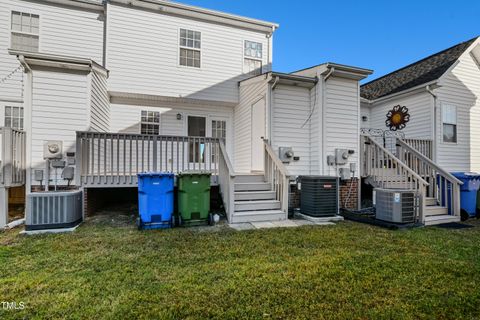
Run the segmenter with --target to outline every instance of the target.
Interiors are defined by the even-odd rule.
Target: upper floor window
[[[180,65],[184,66],[200,68],[201,64],[201,33],[197,31],[190,30],[184,29],[180,29]]]
[[[159,135],[160,129],[160,113],[155,111],[151,111],[143,110],[141,112],[141,134],[154,135]]]
[[[39,50],[39,15],[32,14],[15,11],[12,11],[11,22],[11,48],[13,49],[25,51],[38,52]]]
[[[5,127],[7,127],[19,130],[23,130],[24,124],[24,111],[23,107],[5,106],[5,112],[4,123]]]
[[[254,42],[246,40],[244,43],[244,73],[249,74],[253,74],[253,75],[262,73],[262,68],[263,48],[262,43]]]
[[[457,143],[457,111],[455,106],[447,105],[443,105],[442,112],[443,134],[443,141],[446,142]]]

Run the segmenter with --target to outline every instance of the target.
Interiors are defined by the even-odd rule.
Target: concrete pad
[[[299,226],[295,221],[291,220],[282,220],[280,221],[272,221],[272,225],[273,224],[277,227],[297,227]]]
[[[238,231],[251,230],[255,229],[255,227],[250,223],[235,223],[233,224],[229,224],[229,228],[230,227]]]
[[[251,224],[257,229],[261,229],[274,228],[279,227],[274,224],[275,223],[269,222],[252,222]]]
[[[315,223],[311,221],[303,219],[297,217],[295,220],[291,220],[299,226],[310,225],[315,225]]]
[[[64,233],[73,232],[77,229],[79,225],[77,225],[77,226],[69,228],[52,229],[36,230],[32,230],[28,231],[24,230],[19,233],[21,234],[30,235],[47,234]]]
[[[342,221],[345,219],[343,217],[338,215],[329,217],[313,217],[299,213],[295,213],[295,215],[296,217],[310,221],[316,224],[323,223],[328,223]]]

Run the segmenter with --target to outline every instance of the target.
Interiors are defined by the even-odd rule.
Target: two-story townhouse
[[[370,74],[370,70],[329,63],[288,74],[272,72],[273,36],[277,24],[162,0],[110,0],[106,1],[76,0],[8,0],[0,5],[3,23],[0,29],[1,49],[0,61],[3,75],[16,70],[2,85],[2,114],[4,125],[24,130],[26,137],[26,192],[52,189],[53,185],[64,186],[68,184],[45,158],[45,143],[61,143],[62,158],[68,167],[75,168],[74,185],[89,192],[88,200],[101,188],[136,187],[136,172],[155,170],[179,172],[187,170],[206,170],[213,173],[212,184],[218,185],[230,221],[276,220],[285,219],[288,208],[288,191],[295,176],[312,174],[337,175],[340,169],[353,168],[354,178],[358,177],[360,147],[358,136],[360,125],[359,81]],[[346,188],[344,205],[357,206],[359,191],[353,179]],[[339,164],[326,160],[340,148],[349,152],[349,159]],[[284,150],[290,150],[282,160]]]

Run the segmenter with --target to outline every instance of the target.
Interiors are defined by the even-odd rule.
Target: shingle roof
[[[386,75],[361,86],[361,96],[366,99],[373,100],[414,87],[433,81],[441,77],[456,61],[478,37],[466,41],[437,53],[423,59]]]

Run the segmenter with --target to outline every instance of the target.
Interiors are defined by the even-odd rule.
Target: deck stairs
[[[388,150],[382,144],[366,135],[362,135],[361,151],[362,161],[362,175],[367,183],[376,188],[412,190],[418,193],[419,199],[417,206],[417,221],[427,226],[461,221],[460,220],[459,189],[461,182],[439,166],[417,149],[401,139],[396,140],[396,151]]]
[[[264,174],[242,174],[237,176],[236,174],[234,188],[234,209],[230,223],[256,222],[277,221],[287,219],[286,214],[281,209],[281,202],[276,199],[276,194],[272,187],[271,183],[266,182]]]

